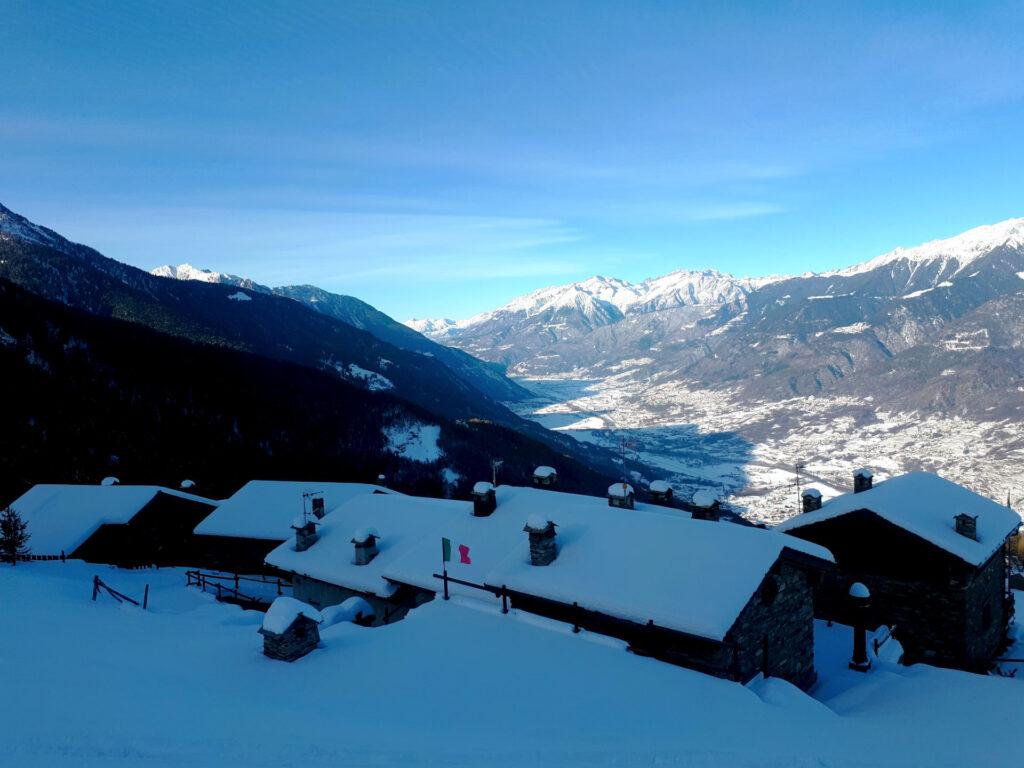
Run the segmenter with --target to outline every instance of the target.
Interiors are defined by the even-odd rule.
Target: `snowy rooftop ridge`
[[[358,496],[396,493],[383,487],[366,483],[254,480],[247,483],[232,496],[220,503],[218,508],[195,528],[195,534],[278,540],[285,540],[291,536],[291,523],[309,509],[309,502],[304,500],[303,493],[320,492],[324,500],[324,509],[328,512]]]
[[[265,561],[278,568],[381,597],[389,597],[401,583],[437,592],[442,537],[467,550],[468,563],[457,556],[448,566],[450,576],[464,581],[501,587],[580,606],[644,624],[652,620],[660,626],[716,640],[723,639],[772,566],[788,549],[831,563],[832,556],[825,548],[777,532],[718,522],[694,521],[685,512],[637,503],[635,511],[608,506],[607,499],[526,487],[498,486],[496,511],[486,518],[473,516],[471,502],[400,496],[370,496],[350,501],[325,516],[318,543],[300,553],[287,541],[268,555]],[[530,566],[529,539],[523,526],[545,524],[549,519],[557,523],[558,557],[546,567]],[[379,554],[366,566],[352,563],[351,531],[357,526],[374,524],[382,534]],[[492,599],[489,593],[452,583],[449,592],[479,601]]]
[[[62,550],[69,555],[84,542],[103,524],[123,524],[128,522],[160,493],[187,499],[216,507],[220,502],[160,486],[43,484],[37,484],[10,505],[26,520],[31,538],[29,543],[34,553],[44,555],[59,554]]]
[[[983,565],[1002,545],[1006,537],[1021,524],[1021,517],[1011,509],[933,473],[919,471],[905,474],[877,484],[872,489],[856,493],[848,493],[829,500],[818,510],[798,515],[776,526],[777,530],[787,532],[866,508],[891,523],[920,537],[955,556],[975,566]],[[956,532],[954,516],[962,513],[977,517],[977,541]]]

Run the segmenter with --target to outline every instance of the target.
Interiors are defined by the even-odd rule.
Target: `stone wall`
[[[1012,605],[1007,601],[1005,583],[1006,577],[1005,554],[1001,548],[978,572],[966,587],[966,613],[965,617],[966,639],[966,664],[980,669],[986,669],[990,660],[1000,652],[1006,639],[1009,624],[1012,619]]]
[[[812,584],[814,576],[805,569],[781,560],[771,570],[744,609],[726,637],[726,641],[735,648],[734,657],[731,662],[734,679],[745,682],[760,672],[784,679],[804,689],[810,687],[816,679],[813,650],[814,642],[814,592]]]
[[[320,641],[317,623],[303,616],[298,616],[289,629],[280,635],[261,630],[264,640],[264,653],[267,657],[284,661],[294,661],[316,649]]]

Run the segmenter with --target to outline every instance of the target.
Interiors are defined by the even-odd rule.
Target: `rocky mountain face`
[[[925,421],[945,419],[931,438],[918,436],[919,447],[935,445],[933,455],[917,452],[889,459],[894,436],[883,429],[854,459],[894,471],[924,465],[961,474],[965,468],[955,466],[958,440],[974,452],[977,425],[991,425],[998,443],[962,462],[982,490],[991,490],[1012,473],[1008,464],[1024,437],[1017,432],[1024,409],[1024,219],[1013,219],[912,248],[899,248],[848,269],[752,282],[715,272],[680,272],[634,285],[605,277],[538,291],[491,312],[427,332],[436,339],[506,365],[514,375],[531,380],[550,397],[540,421],[559,411],[579,414],[577,435],[600,441],[600,431],[585,429],[596,422],[639,430],[638,440],[651,442],[652,431],[686,424],[742,437],[753,453],[723,484],[739,495],[754,488],[754,497],[745,499],[765,518],[776,514],[762,505],[766,489],[751,466],[762,463],[778,488],[794,479],[793,464],[811,462],[814,440],[799,440],[801,432],[831,431],[836,443],[885,420],[898,421],[904,434]],[[846,471],[833,468],[818,473],[836,488],[844,487]],[[576,392],[551,391],[551,381],[570,379],[584,384]],[[699,485],[706,479],[696,466],[679,474]]]

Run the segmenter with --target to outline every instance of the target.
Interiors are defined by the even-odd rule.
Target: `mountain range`
[[[606,276],[540,290],[464,321],[409,321],[430,337],[507,367],[510,373],[547,394],[547,403],[524,413],[599,443],[603,430],[632,428],[638,440],[660,444],[662,465],[674,465],[668,454],[692,450],[692,438],[669,440],[664,433],[685,426],[740,439],[755,456],[725,478],[701,475],[699,460],[680,470],[682,480],[726,485],[744,497],[760,516],[770,517],[795,475],[794,464],[818,465],[817,478],[831,487],[842,487],[849,469],[828,458],[843,455],[893,472],[921,466],[970,476],[978,488],[1003,497],[1016,477],[1012,465],[1021,458],[1024,379],[1024,218],[976,228],[951,238],[894,250],[842,270],[750,280],[714,271],[681,271],[635,284]],[[705,464],[722,464],[712,451]]]

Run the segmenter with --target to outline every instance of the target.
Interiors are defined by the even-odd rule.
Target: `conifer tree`
[[[8,507],[0,513],[0,559],[6,560],[16,565],[18,558],[28,554],[30,550],[26,545],[30,537],[27,531],[27,524],[14,508]]]

